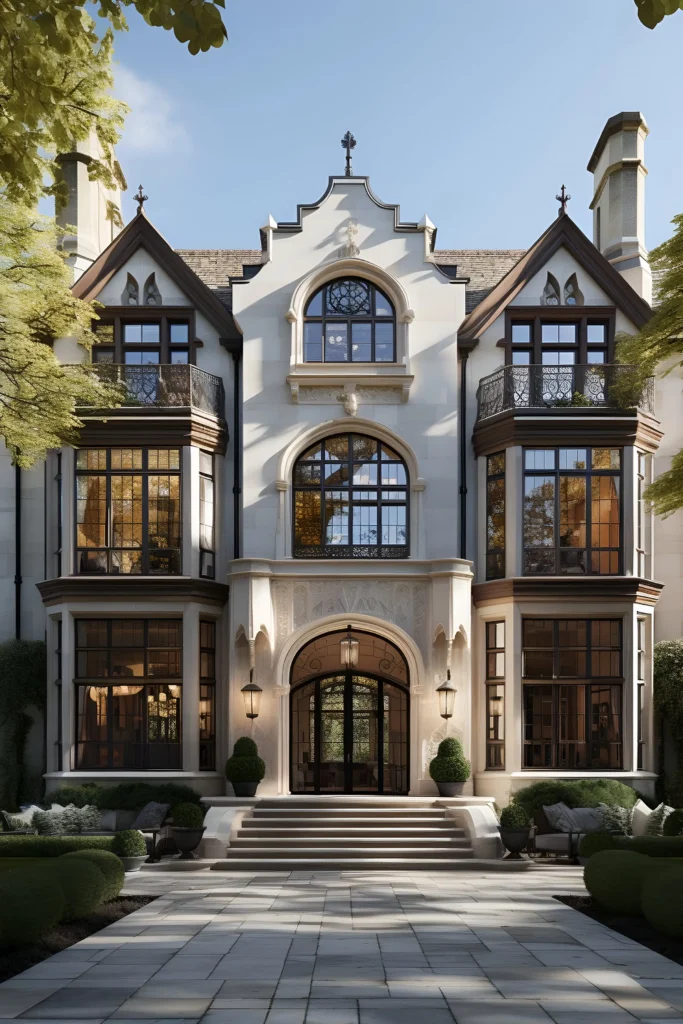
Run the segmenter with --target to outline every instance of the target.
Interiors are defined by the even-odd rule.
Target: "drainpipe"
[[[460,555],[462,559],[466,559],[467,535],[467,514],[466,503],[467,499],[466,468],[467,444],[466,429],[466,372],[468,353],[464,351],[461,356],[460,420]]]
[[[233,359],[234,377],[233,404],[234,402],[233,417],[233,522],[234,527],[233,548],[233,558],[237,560],[240,556],[240,528],[241,462],[240,382],[242,361],[241,345],[231,348],[231,354]]]
[[[21,505],[21,470],[19,465],[15,462],[15,575],[14,579],[15,589],[15,639],[21,639],[21,587],[22,583],[21,566],[21,542],[22,538],[21,525],[22,510]]]

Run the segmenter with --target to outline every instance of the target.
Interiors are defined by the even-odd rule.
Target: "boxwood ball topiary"
[[[38,868],[20,868],[0,874],[0,946],[17,946],[36,941],[59,922],[65,910],[65,896],[51,865]]]
[[[119,857],[135,857],[147,855],[147,849],[144,837],[138,830],[130,829],[117,831],[112,838],[111,847],[111,851]]]
[[[641,893],[645,878],[651,870],[658,870],[657,861],[642,854],[621,850],[604,850],[591,856],[584,870],[584,879],[586,887],[598,904],[611,912],[629,915],[641,915]]]
[[[511,803],[501,811],[500,822],[501,827],[508,829],[529,829],[530,825],[528,816],[523,808]]]
[[[248,737],[240,737],[235,743],[233,749],[233,756],[242,757],[254,757],[258,755],[258,750],[257,745],[254,740]]]
[[[455,738],[448,738],[440,742],[436,757],[431,760],[429,767],[430,775],[434,782],[450,783],[466,782],[470,775],[470,763],[465,756],[461,742]]]
[[[59,862],[71,859],[77,863],[81,860],[86,860],[93,864],[102,872],[105,884],[104,893],[102,901],[104,902],[117,898],[125,882],[125,871],[123,865],[118,856],[111,852],[102,850],[85,850],[66,854],[59,858]]]
[[[257,745],[249,737],[242,737],[235,742],[233,749],[233,754],[228,760],[225,767],[225,774],[228,781],[233,782],[259,782],[264,778],[266,769],[265,763],[258,755]]]
[[[62,919],[66,921],[78,919],[93,913],[104,900],[105,896],[106,884],[103,872],[90,861],[83,859],[77,860],[71,859],[74,855],[68,854],[63,857],[57,858],[50,867],[54,872],[55,881],[62,889],[65,899],[65,907]]]
[[[173,827],[195,829],[200,829],[203,825],[203,814],[201,808],[195,804],[185,803],[181,803],[172,808],[171,814]]]
[[[667,865],[649,873],[644,882],[641,893],[641,906],[642,912],[649,924],[658,931],[673,938],[683,938],[683,862],[679,865]]]

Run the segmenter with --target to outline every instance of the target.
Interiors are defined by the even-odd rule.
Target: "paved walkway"
[[[155,902],[0,986],[0,1020],[87,1022],[118,1020],[163,1024],[477,1024],[616,1024],[637,1020],[653,1024],[683,1018],[683,968],[554,901],[552,894],[583,891],[579,868],[547,867],[521,874],[336,872],[256,875],[200,872],[131,875],[126,892],[160,894]]]

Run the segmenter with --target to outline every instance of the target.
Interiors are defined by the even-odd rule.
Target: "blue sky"
[[[118,89],[133,109],[118,154],[129,184],[123,215],[128,219],[135,210],[130,196],[143,182],[150,218],[175,247],[258,247],[258,229],[270,212],[278,220],[292,219],[297,203],[313,202],[323,193],[329,174],[343,173],[342,135],[349,127],[358,139],[353,171],[370,176],[373,190],[383,201],[400,203],[403,219],[419,219],[425,211],[437,226],[439,248],[527,247],[556,216],[555,194],[564,181],[573,197],[568,212],[590,234],[591,177],[585,167],[606,118],[622,110],[643,110],[651,130],[647,143],[647,243],[651,248],[669,235],[672,215],[683,211],[680,68],[683,52],[683,11],[650,32],[638,22],[633,0],[317,0],[226,0],[225,19],[231,39],[219,50],[191,57],[169,32],[150,28],[133,12],[129,32],[117,37]]]

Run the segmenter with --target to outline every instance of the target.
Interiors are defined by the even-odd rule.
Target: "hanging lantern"
[[[456,689],[451,681],[450,674],[450,670],[447,670],[447,680],[439,686],[436,691],[439,697],[440,716],[446,720],[450,719],[453,715],[454,705],[455,701]]]
[[[243,695],[245,707],[245,712],[247,717],[252,720],[258,717],[260,706],[260,701],[262,690],[257,684],[250,682],[241,689]]]
[[[340,658],[342,668],[349,669],[355,668],[358,664],[360,644],[358,640],[350,635],[352,627],[350,623],[347,627],[347,635],[340,642]]]

